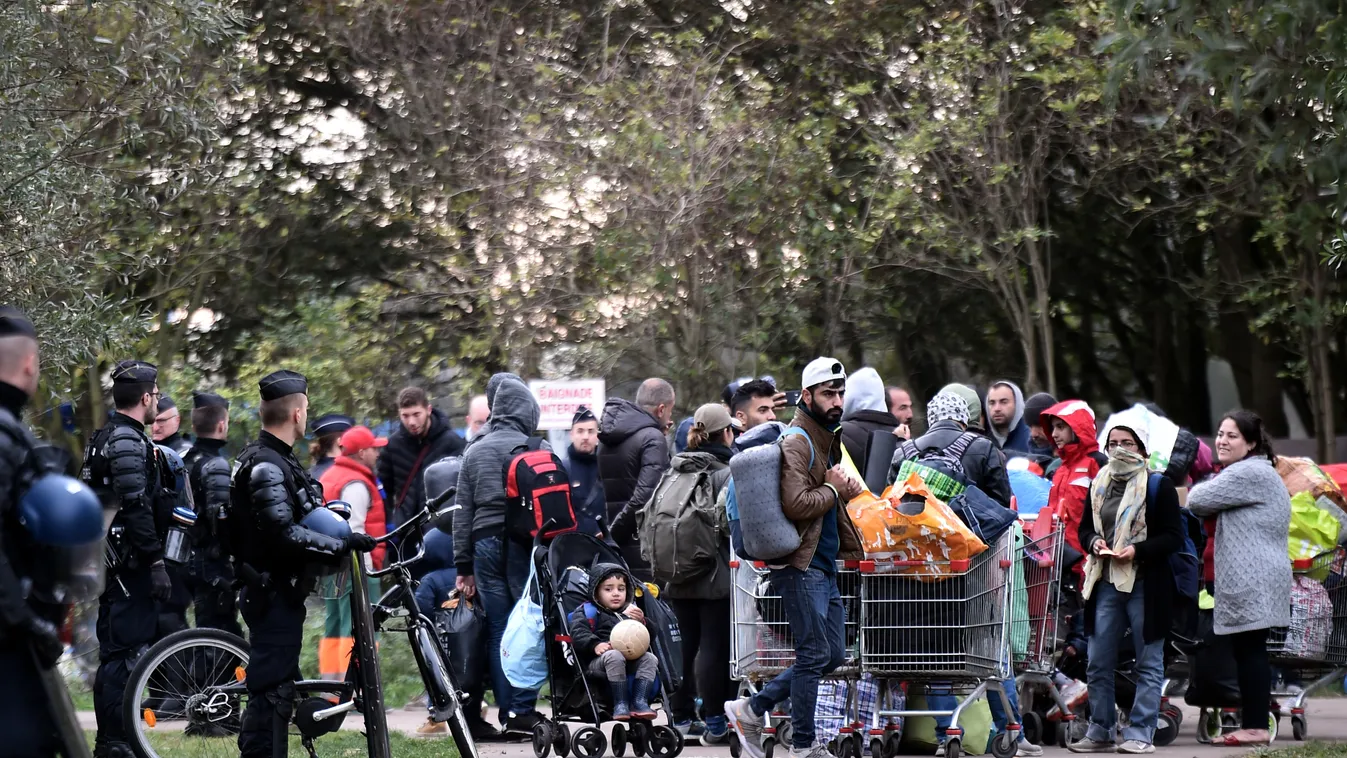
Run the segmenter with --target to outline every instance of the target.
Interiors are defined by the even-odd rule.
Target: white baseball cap
[[[801,389],[807,389],[814,386],[839,380],[845,381],[847,375],[843,364],[834,358],[826,357],[820,357],[810,362],[803,371],[801,385]]]

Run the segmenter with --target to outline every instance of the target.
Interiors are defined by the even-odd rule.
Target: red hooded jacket
[[[362,482],[370,492],[370,503],[362,528],[356,529],[376,538],[384,536],[387,532],[385,507],[378,483],[373,472],[360,461],[350,456],[342,455],[336,459],[332,466],[321,476],[320,483],[323,488],[325,501],[339,500],[344,487],[353,482]],[[387,545],[379,544],[370,554],[370,564],[376,570],[382,568]]]
[[[1056,453],[1063,461],[1054,474],[1048,500],[1048,510],[1063,522],[1067,544],[1081,554],[1086,554],[1079,542],[1078,529],[1087,509],[1091,483],[1101,467],[1107,460],[1099,449],[1094,411],[1082,400],[1067,400],[1052,406],[1041,415],[1040,422],[1045,433],[1051,440],[1053,418],[1061,418],[1076,434],[1076,441],[1060,448]],[[1082,565],[1078,563],[1076,571],[1083,571]]]

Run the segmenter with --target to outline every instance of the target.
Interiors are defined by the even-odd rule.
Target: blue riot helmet
[[[171,448],[160,444],[155,444],[162,456],[162,462],[161,471],[164,490],[173,492],[174,508],[185,508],[195,513],[195,505],[187,468],[180,455]]]
[[[339,515],[345,520],[349,521],[352,511],[352,507],[348,502],[341,500],[332,500],[325,503],[325,508]]]
[[[301,526],[332,538],[343,540],[350,536],[352,532],[347,520],[349,514],[345,516],[330,507],[323,507],[314,509],[301,520]],[[342,573],[348,569],[349,564],[345,560],[336,566],[315,564],[310,569],[318,576]],[[342,503],[342,501],[333,501],[333,503]]]
[[[95,599],[102,593],[105,577],[105,537],[116,510],[104,508],[98,497],[87,485],[71,477],[59,474],[48,474],[37,479],[21,497],[18,509],[19,522],[38,551],[41,559],[33,562],[30,595],[44,602],[63,604]]]

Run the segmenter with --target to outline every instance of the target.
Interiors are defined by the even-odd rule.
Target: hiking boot
[[[1117,744],[1111,742],[1098,742],[1085,738],[1073,743],[1068,746],[1069,751],[1075,753],[1091,754],[1096,753],[1114,753],[1118,752]]]
[[[729,726],[738,734],[742,754],[751,758],[765,758],[762,743],[763,717],[754,712],[749,698],[745,697],[737,700],[725,702],[725,711]]]
[[[613,700],[612,715],[613,720],[625,722],[631,719],[632,715],[629,705],[627,684],[625,680],[609,680]]]
[[[447,734],[449,730],[447,724],[442,722],[436,722],[428,718],[425,723],[416,729],[416,735],[427,736],[440,735]]]
[[[632,718],[644,720],[653,720],[657,715],[648,702],[650,690],[653,684],[652,680],[639,680],[635,681],[632,694],[633,698],[631,713]]]
[[[512,715],[508,718],[505,724],[505,731],[526,734],[531,736],[534,728],[537,724],[543,721],[543,717],[535,711],[531,711],[523,714]]]
[[[489,743],[502,741],[504,734],[482,718],[473,719],[470,715],[466,717],[470,734],[475,742],[480,743]]]

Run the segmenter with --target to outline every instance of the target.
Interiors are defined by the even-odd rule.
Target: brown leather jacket
[[[859,560],[862,556],[862,542],[858,532],[834,489],[824,484],[829,461],[842,461],[840,437],[824,429],[803,409],[797,409],[791,426],[802,428],[810,438],[808,442],[797,434],[787,435],[782,442],[781,504],[783,514],[794,522],[801,535],[801,546],[780,563],[803,571],[807,570],[814,556],[822,530],[822,517],[831,509],[836,508],[840,543],[839,560]],[[809,441],[813,443],[814,454],[811,467]]]

